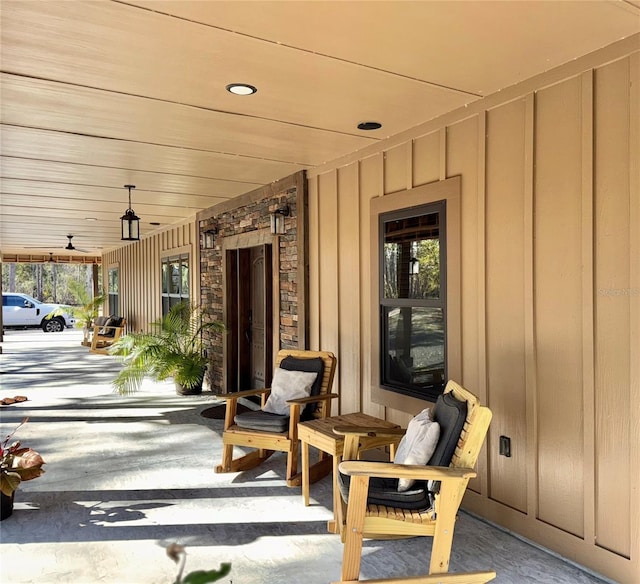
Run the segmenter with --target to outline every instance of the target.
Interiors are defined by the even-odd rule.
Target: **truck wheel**
[[[48,319],[45,318],[42,322],[42,328],[44,332],[59,332],[63,331],[65,327],[65,323],[63,317],[56,317]]]

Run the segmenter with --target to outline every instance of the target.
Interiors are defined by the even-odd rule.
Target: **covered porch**
[[[81,582],[164,583],[174,581],[176,568],[164,550],[173,541],[187,546],[187,571],[215,569],[223,562],[232,562],[232,571],[225,581],[249,584],[290,583],[324,584],[339,579],[342,551],[339,536],[328,533],[325,524],[332,516],[331,482],[329,476],[311,487],[311,506],[304,507],[299,489],[285,486],[285,455],[277,454],[254,471],[216,475],[213,467],[220,460],[222,420],[201,415],[218,403],[212,392],[196,396],[177,396],[172,384],[148,384],[138,393],[125,398],[113,393],[110,383],[119,366],[114,357],[90,354],[80,343],[81,331],[69,330],[56,336],[56,347],[39,331],[5,331],[0,398],[27,395],[27,402],[1,407],[0,431],[5,436],[27,415],[30,419],[16,437],[40,452],[46,461],[46,475],[19,487],[13,516],[2,523],[0,580],[17,584],[29,582]],[[550,582],[594,584],[606,581],[465,512],[459,516],[451,557],[451,571],[496,570],[498,583]],[[416,538],[393,541],[366,541],[362,577],[375,578],[425,573],[431,541]]]

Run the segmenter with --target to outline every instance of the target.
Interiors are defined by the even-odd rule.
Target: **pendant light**
[[[140,218],[135,213],[131,207],[131,189],[136,187],[134,185],[124,185],[124,188],[127,188],[129,192],[128,195],[129,204],[127,209],[121,219],[121,240],[130,241],[138,241],[140,238],[139,224]]]

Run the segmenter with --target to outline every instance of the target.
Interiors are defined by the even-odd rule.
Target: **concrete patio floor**
[[[330,476],[311,486],[311,506],[304,507],[299,489],[287,488],[284,479],[285,455],[277,454],[259,468],[243,473],[215,474],[214,465],[220,461],[222,421],[203,417],[201,412],[219,402],[207,391],[200,396],[177,396],[172,383],[146,383],[140,392],[124,398],[113,393],[110,383],[120,366],[112,356],[93,355],[80,345],[81,332],[69,330],[56,334],[34,331],[5,331],[0,378],[0,398],[26,395],[29,401],[0,408],[0,431],[4,437],[27,415],[30,419],[15,438],[39,451],[46,461],[46,475],[23,484],[17,492],[13,516],[0,523],[0,580],[3,584],[52,583],[166,584],[175,581],[176,568],[164,551],[174,541],[187,546],[187,571],[216,569],[221,562],[232,562],[232,571],[223,584],[324,584],[339,579],[342,551],[339,537],[326,532],[326,521],[332,517]],[[493,569],[499,573],[495,583],[600,583],[605,581],[463,512],[456,527],[451,562],[451,572]],[[414,539],[365,543],[361,578],[377,578],[426,573],[430,540]]]

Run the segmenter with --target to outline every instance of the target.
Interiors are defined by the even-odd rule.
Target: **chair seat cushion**
[[[258,410],[237,414],[234,419],[235,423],[242,428],[254,430],[279,433],[284,432],[288,429],[290,416],[286,415],[280,415]]]
[[[371,477],[369,484],[369,495],[366,503],[416,511],[427,511],[431,506],[428,491],[426,487],[426,481],[415,481],[409,489],[402,491],[398,491],[398,479],[394,478],[387,478]],[[351,477],[340,472],[338,475],[338,485],[343,501],[348,502],[349,487]]]

